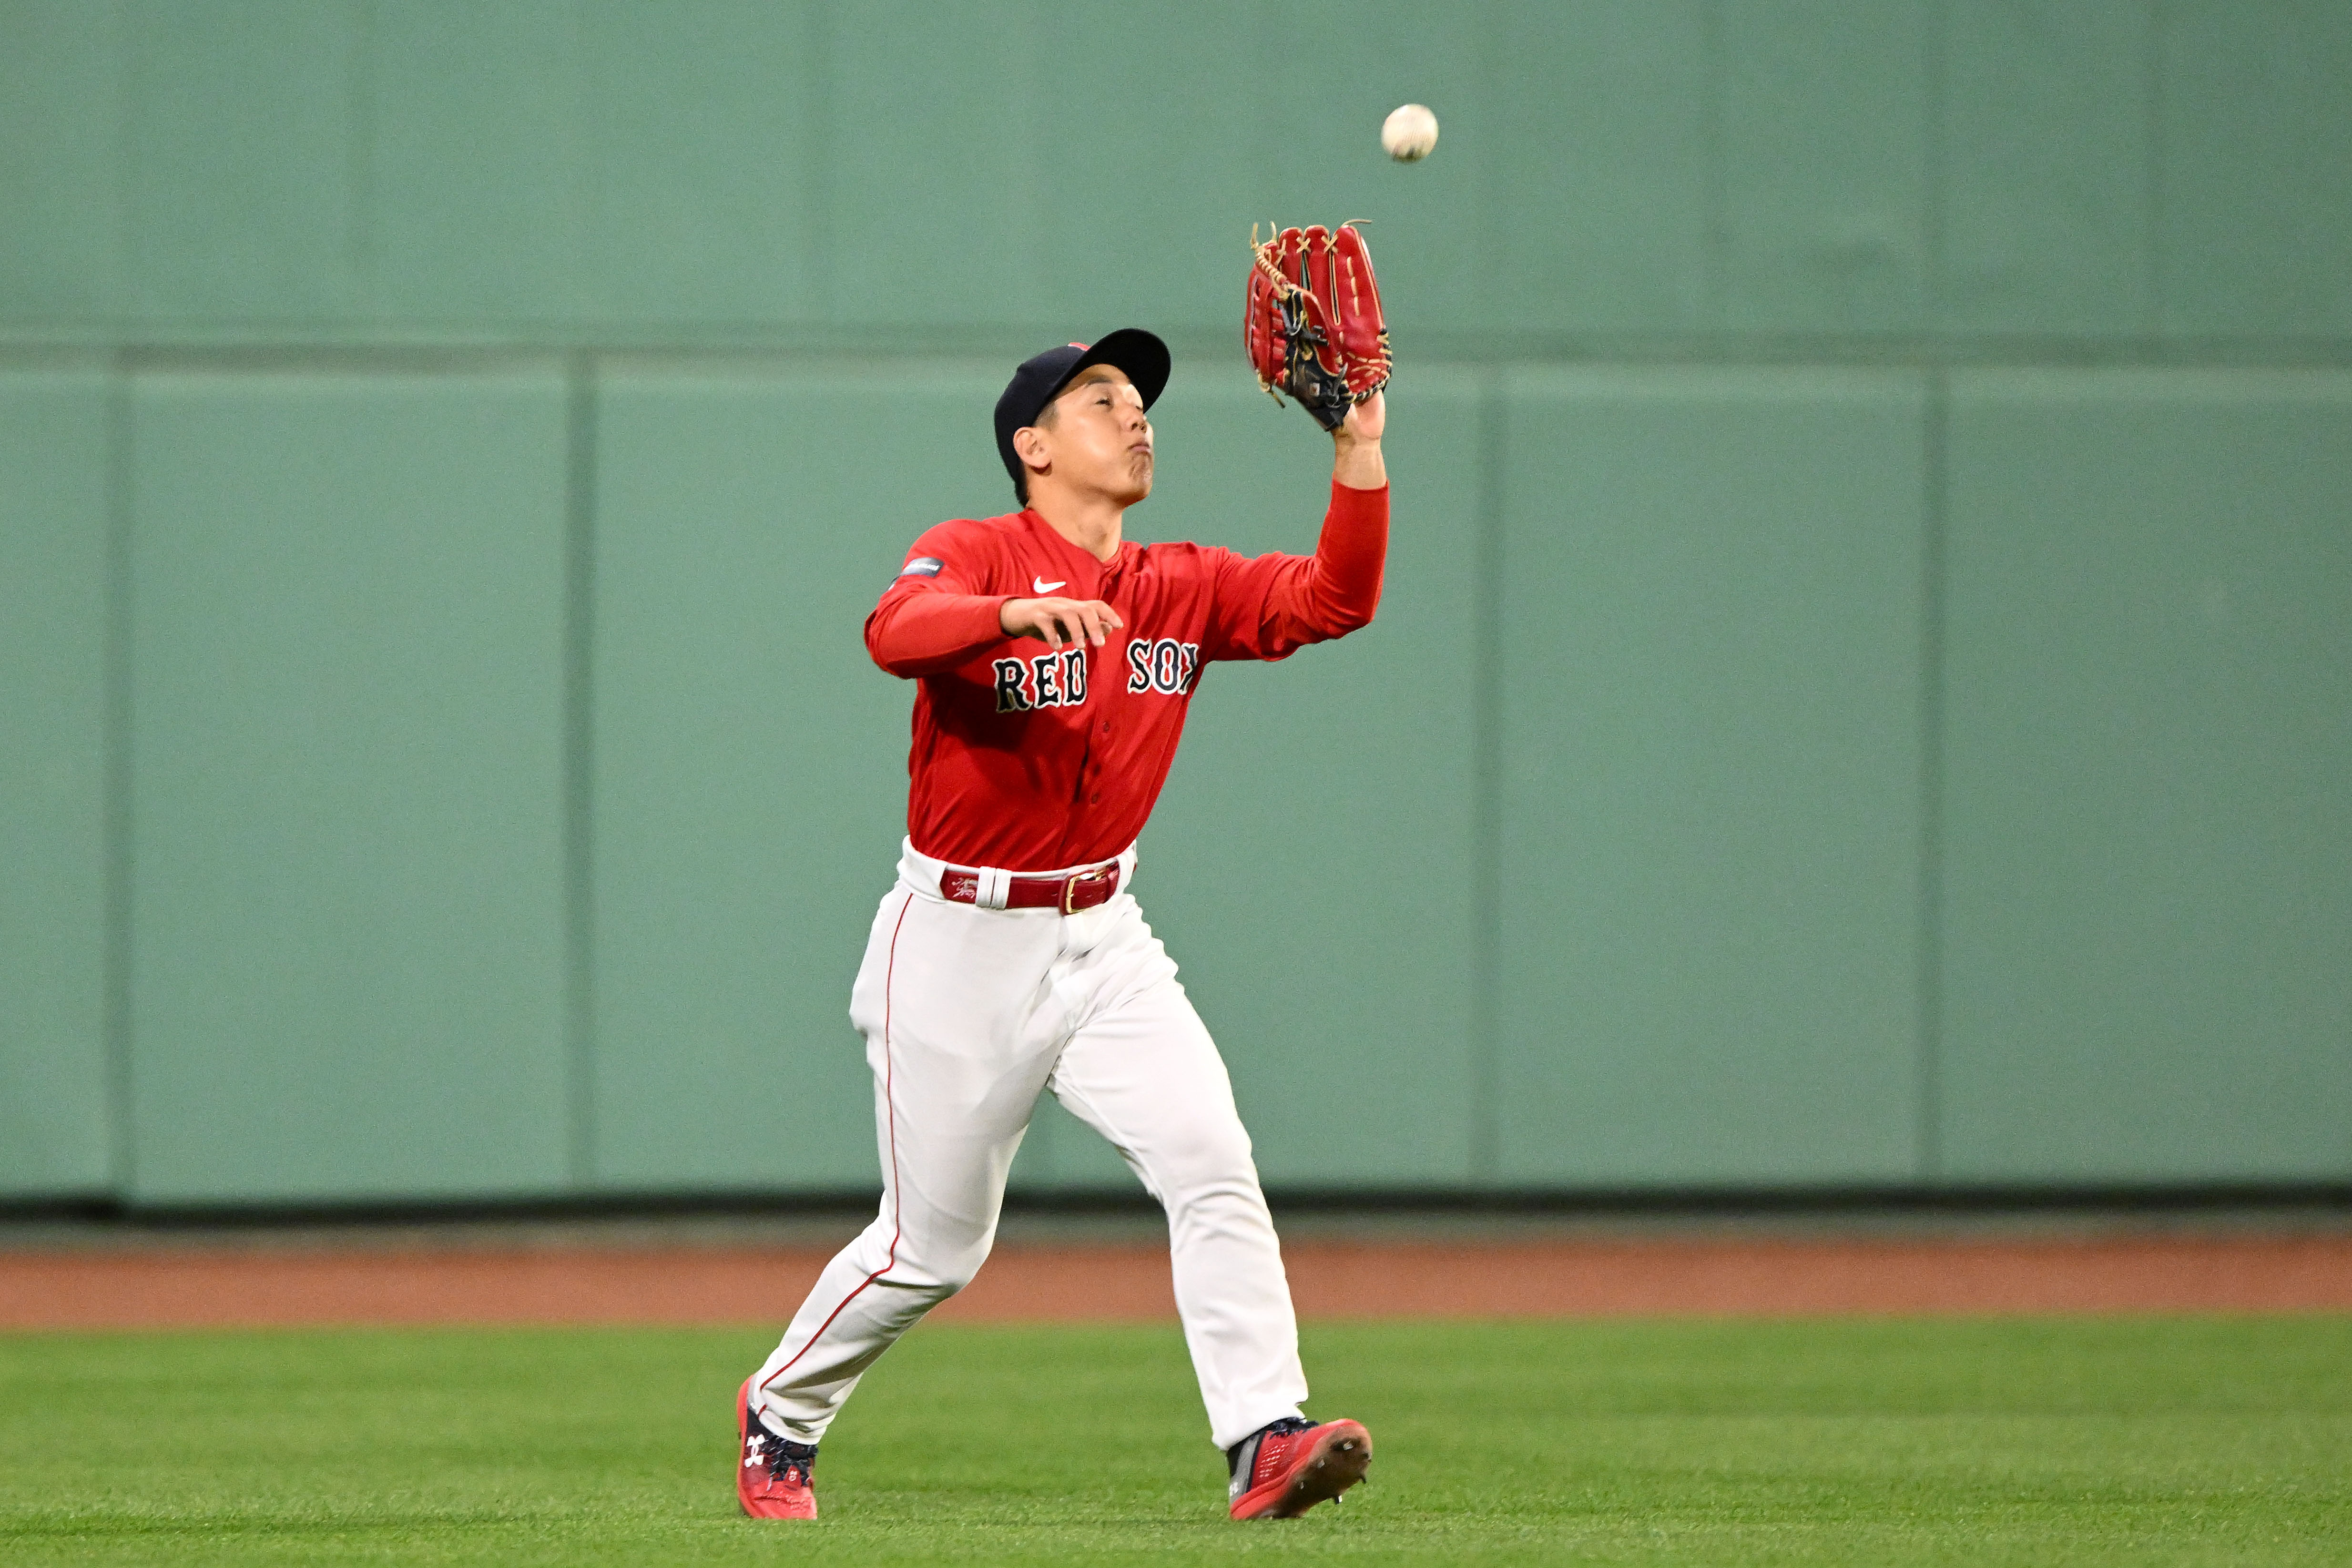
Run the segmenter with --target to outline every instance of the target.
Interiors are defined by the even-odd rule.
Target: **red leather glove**
[[[1392,360],[1373,269],[1361,235],[1351,224],[1333,232],[1318,226],[1283,229],[1264,244],[1253,240],[1254,258],[1248,280],[1244,323],[1245,344],[1262,387],[1279,401],[1284,391],[1295,397],[1327,430],[1338,429],[1350,407],[1386,386]]]

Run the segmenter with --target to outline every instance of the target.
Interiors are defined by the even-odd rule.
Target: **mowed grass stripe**
[[[2301,1317],[1317,1325],[1306,1335],[1317,1413],[1357,1415],[1376,1433],[1373,1477],[1344,1507],[1286,1524],[1234,1526],[1222,1518],[1223,1478],[1173,1328],[923,1327],[876,1368],[826,1444],[817,1477],[826,1517],[811,1527],[751,1523],[733,1514],[731,1391],[771,1342],[743,1331],[381,1331],[0,1337],[0,1561],[42,1563],[1202,1563],[1275,1559],[1361,1563],[2338,1564],[2352,1561],[2352,1318]]]

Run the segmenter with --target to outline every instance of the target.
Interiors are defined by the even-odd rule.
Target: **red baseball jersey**
[[[1388,530],[1388,489],[1354,490],[1336,483],[1315,554],[1245,556],[1194,543],[1123,544],[1108,563],[1064,539],[1034,511],[943,522],[922,535],[865,625],[869,653],[889,673],[919,679],[910,756],[909,837],[921,853],[960,865],[1043,872],[1110,859],[1139,837],[1171,766],[1190,700],[1207,664],[1223,659],[1282,659],[1303,645],[1342,636],[1371,620],[1381,591]],[[1105,600],[1125,623],[1104,647],[1067,646],[1057,654],[1038,639],[1005,637],[998,616],[1008,598]]]

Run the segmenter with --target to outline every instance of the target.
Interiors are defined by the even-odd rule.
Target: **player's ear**
[[[1015,432],[1013,440],[1015,454],[1033,473],[1045,473],[1050,469],[1049,439],[1044,431],[1035,426],[1024,426]]]

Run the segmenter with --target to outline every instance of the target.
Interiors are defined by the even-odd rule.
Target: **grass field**
[[[813,1526],[751,1524],[733,1512],[731,1390],[770,1342],[761,1331],[436,1331],[0,1337],[0,1562],[47,1563],[1187,1563],[1286,1560],[1357,1563],[2319,1564],[2352,1563],[2352,1319],[1374,1324],[1309,1329],[1316,1412],[1357,1415],[1376,1433],[1373,1477],[1344,1507],[1286,1524],[1231,1525],[1222,1518],[1223,1483],[1175,1329],[927,1327],[877,1368],[826,1444],[818,1476],[825,1518]]]

